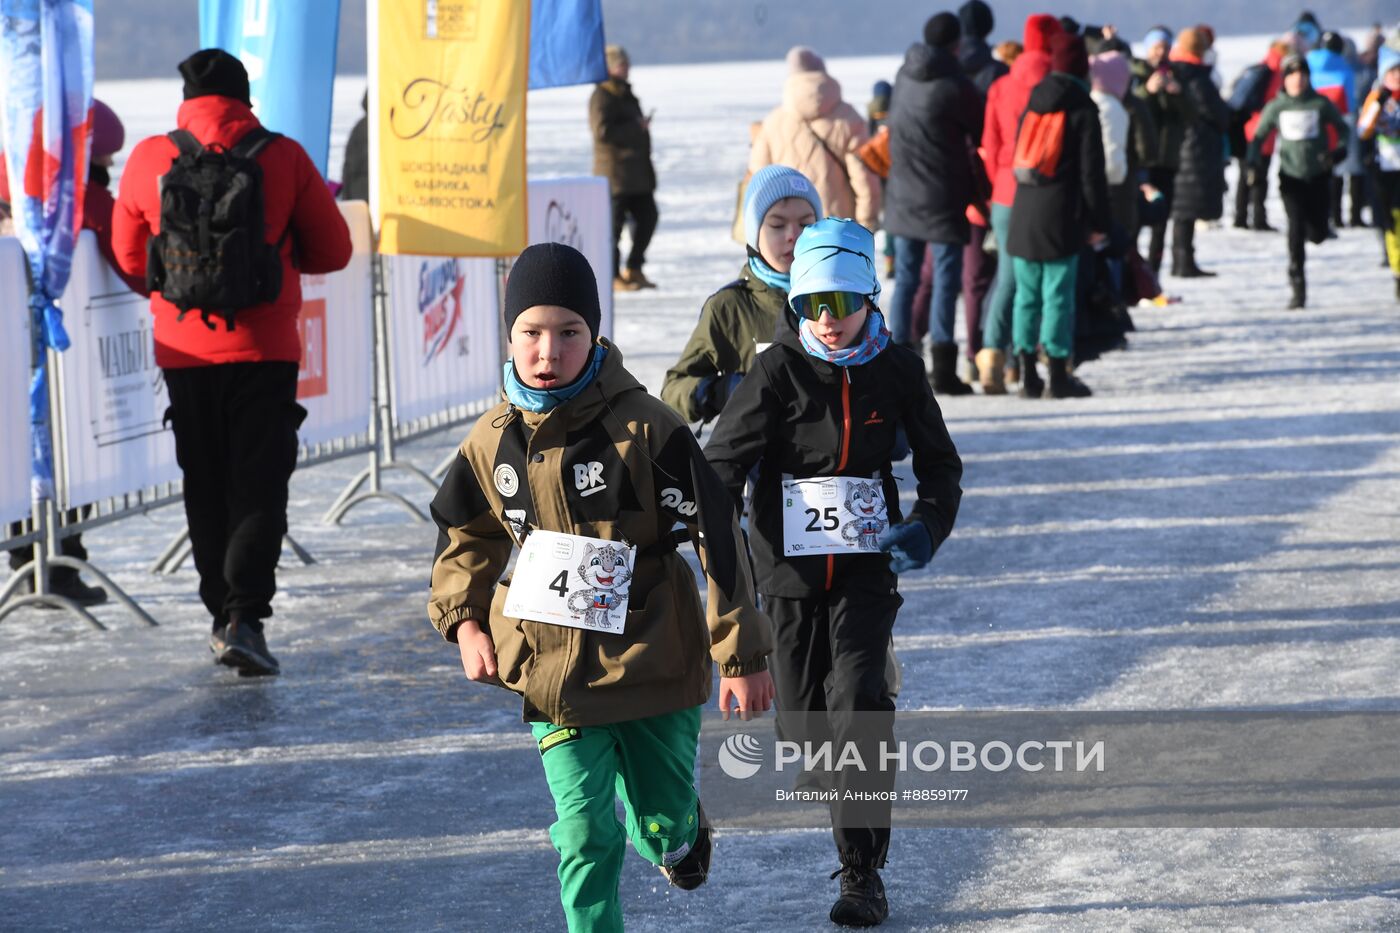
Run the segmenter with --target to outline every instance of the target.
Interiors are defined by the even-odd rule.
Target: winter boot
[[[934,343],[931,350],[932,368],[930,383],[935,396],[959,396],[973,393],[972,387],[961,381],[957,376],[958,347],[956,343]]]
[[[1365,177],[1361,175],[1350,175],[1348,180],[1350,201],[1349,222],[1351,227],[1360,228],[1368,226],[1363,219],[1362,212],[1365,201]]]
[[[659,866],[662,875],[666,877],[671,885],[688,891],[694,890],[704,884],[707,880],[712,850],[711,825],[701,805],[697,802],[699,825],[694,843],[684,857],[673,866]]]
[[[103,604],[108,601],[108,592],[100,586],[90,586],[81,580],[77,570],[69,567],[52,567],[49,578],[50,590],[54,595],[69,599],[85,607]]]
[[[1037,359],[1035,353],[1018,353],[1021,379],[1020,397],[1033,399],[1040,398],[1044,389],[1044,383],[1038,373],[1037,366]]]
[[[1173,228],[1173,274],[1178,277],[1189,278],[1212,277],[1216,274],[1197,267],[1194,255],[1195,224],[1188,221],[1177,221]]]
[[[877,869],[846,865],[832,874],[833,879],[840,875],[840,896],[831,909],[829,916],[831,921],[839,926],[868,927],[880,925],[888,916],[888,906],[882,881]]]
[[[1045,385],[1042,397],[1051,399],[1088,397],[1092,395],[1091,389],[1070,372],[1067,359],[1051,357],[1048,362],[1049,380]]]
[[[1304,272],[1300,269],[1290,269],[1289,277],[1292,295],[1288,306],[1289,310],[1303,309],[1306,305],[1306,286]]]
[[[236,669],[243,676],[265,676],[280,674],[280,665],[268,650],[260,624],[255,630],[249,622],[240,619],[235,613],[226,625],[216,628],[210,638],[210,646],[215,655],[215,662]]]
[[[622,272],[622,279],[637,289],[655,289],[657,286],[645,276],[641,269],[626,268]]]
[[[997,349],[985,348],[978,352],[976,359],[976,365],[984,395],[1006,395],[1007,391],[1004,379],[1005,355],[1003,351]]]

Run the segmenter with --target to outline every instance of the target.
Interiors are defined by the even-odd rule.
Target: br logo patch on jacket
[[[603,478],[603,463],[596,461],[590,461],[586,463],[574,464],[573,469],[575,487],[581,496],[587,497],[606,489],[607,485]]]

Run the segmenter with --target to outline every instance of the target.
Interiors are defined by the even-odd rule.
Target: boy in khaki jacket
[[[464,442],[431,507],[439,532],[428,613],[438,631],[458,645],[467,677],[518,692],[538,745],[558,816],[550,836],[560,856],[561,897],[570,930],[622,930],[618,883],[627,840],[679,888],[697,888],[707,877],[711,841],[692,781],[702,705],[710,698],[712,660],[720,665],[720,705],[726,719],[733,704],[744,719],[771,707],[773,688],[766,668],[773,641],[769,621],[755,607],[752,580],[733,503],[679,416],[647,392],[623,367],[620,351],[597,335],[600,317],[595,277],[582,254],[565,245],[532,245],[519,258],[508,281],[505,314],[512,354],[504,375],[506,401],[481,417]],[[675,523],[683,523],[699,551],[709,587],[708,609],[703,608],[692,570],[676,552]],[[523,547],[510,581],[500,580],[516,545]],[[623,800],[626,832],[614,814],[615,795]]]

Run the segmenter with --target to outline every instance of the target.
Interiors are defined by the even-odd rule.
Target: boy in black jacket
[[[799,741],[827,732],[837,755],[849,740],[867,761],[877,761],[880,741],[892,742],[894,705],[884,690],[886,649],[901,600],[895,574],[924,566],[953,527],[961,495],[961,464],[915,352],[893,343],[874,300],[879,294],[873,235],[854,221],[830,218],[806,228],[797,242],[791,276],[790,312],[781,318],[771,347],[759,355],[719,419],[704,453],[738,502],[751,469],[758,464],[749,529],[757,586],[775,630],[776,648],[770,660],[784,738]],[[890,835],[890,806],[887,802],[858,808],[833,807],[834,835],[841,863],[841,895],[830,913],[835,923],[865,926],[881,923],[889,913],[878,869],[884,866]],[[900,424],[911,448],[918,495],[910,516],[903,518],[890,458]],[[893,772],[879,776],[885,790],[893,788]],[[840,773],[836,790],[845,790],[846,771]]]

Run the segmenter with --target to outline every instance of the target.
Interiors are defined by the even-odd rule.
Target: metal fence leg
[[[186,547],[189,541],[189,533],[187,528],[179,533],[167,546],[156,560],[148,569],[148,573],[155,574],[173,572],[173,570],[167,570],[167,566],[182,549]],[[182,557],[180,563],[185,559]]]
[[[339,518],[332,518],[349,500],[353,498],[370,478],[374,466],[373,464],[360,472],[341,493],[328,509],[322,521],[329,524],[334,524],[338,522]]]
[[[105,586],[116,599],[141,621],[152,627],[158,627],[158,623],[146,612],[120,587],[114,583],[110,577],[87,561],[67,556],[54,556],[49,558],[49,566],[54,567],[68,567],[76,571],[89,573]]]
[[[457,457],[458,450],[454,448],[437,466],[435,466],[429,475],[434,479],[439,480],[445,476]]]

